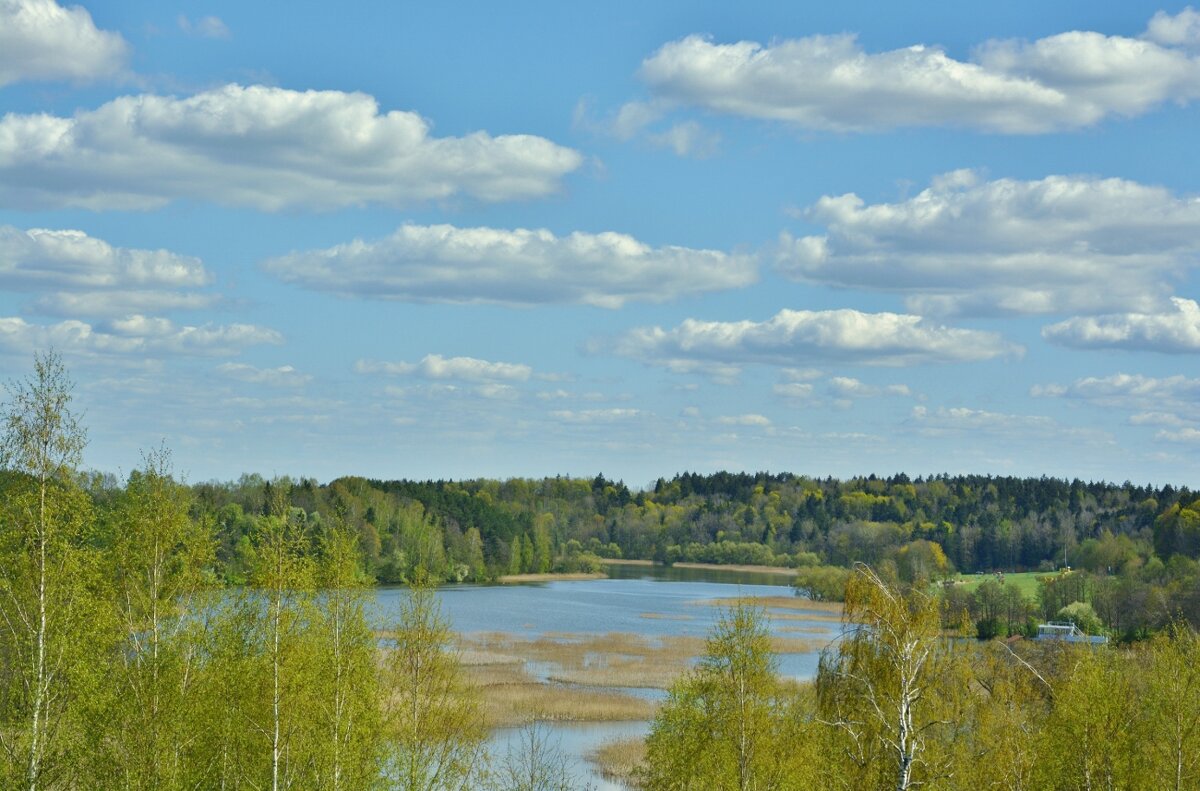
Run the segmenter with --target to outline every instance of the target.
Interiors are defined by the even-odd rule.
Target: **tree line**
[[[0,788],[276,791],[511,789],[566,791],[574,786],[553,751],[488,753],[481,704],[458,663],[453,634],[427,581],[413,578],[414,590],[382,624],[367,610],[370,579],[364,572],[359,532],[336,519],[309,520],[281,485],[265,488],[263,507],[245,538],[234,588],[219,577],[221,538],[213,514],[198,505],[196,491],[174,479],[167,450],[151,450],[124,484],[97,493],[77,470],[86,436],[71,407],[72,385],[58,356],[37,356],[33,376],[12,384],[2,415],[0,495]]]

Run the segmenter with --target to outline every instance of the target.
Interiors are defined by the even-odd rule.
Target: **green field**
[[[1004,573],[1003,578],[1005,584],[1016,586],[1027,598],[1036,599],[1040,578],[1056,576],[1056,573],[1034,572],[1024,572],[1022,573]],[[959,574],[954,579],[963,588],[972,591],[986,580],[991,579],[999,579],[993,574]]]

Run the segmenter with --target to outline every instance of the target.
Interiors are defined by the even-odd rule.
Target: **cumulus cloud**
[[[102,288],[186,287],[206,285],[211,278],[198,259],[162,250],[148,250],[114,247],[79,230],[22,229],[4,225],[0,227],[0,286],[12,290],[84,290]]]
[[[0,226],[0,289],[16,292],[44,292],[34,303],[35,309],[48,314],[76,317],[161,313],[168,310],[205,308],[219,300],[216,295],[185,290],[207,285],[213,280],[199,259],[162,250],[147,250],[116,247],[78,230],[21,229],[10,226]]]
[[[673,329],[654,327],[636,329],[609,343],[593,342],[592,351],[606,351],[660,365],[677,366],[702,361],[738,366],[748,363],[788,366],[819,359],[875,365],[904,365],[980,361],[1024,352],[995,333],[932,324],[919,316],[890,313],[865,313],[853,310],[797,311],[784,309],[767,321],[716,322],[688,319]]]
[[[182,197],[271,211],[289,208],[330,209],[367,204],[404,205],[465,195],[487,201],[539,197],[555,191],[563,177],[581,165],[581,154],[537,136],[474,133],[461,137],[431,137],[429,122],[415,113],[402,111],[381,112],[374,97],[337,91],[298,91],[262,86],[227,85],[183,99],[148,94],[121,97],[70,117],[9,114],[0,119],[0,204],[24,208],[151,209]]]
[[[1175,311],[1149,314],[1134,313],[1074,318],[1045,327],[1042,332],[1043,337],[1055,344],[1084,349],[1106,348],[1154,351],[1168,353],[1200,353],[1200,306],[1193,299],[1171,298]]]
[[[773,393],[784,398],[796,400],[807,400],[813,395],[814,387],[812,384],[797,382],[785,382],[774,384],[772,390]]]
[[[311,375],[302,373],[290,365],[286,365],[273,368],[259,368],[248,364],[228,362],[217,366],[216,371],[222,375],[235,380],[252,384],[260,384],[272,387],[285,388],[298,388],[308,384],[312,379]]]
[[[533,373],[529,365],[500,362],[494,362],[468,357],[456,357],[448,358],[432,353],[416,363],[360,360],[355,363],[355,371],[365,374],[415,375],[434,380],[455,380],[485,382],[500,380],[509,381],[527,381]]]
[[[1186,443],[1200,443],[1200,429],[1186,427],[1171,431],[1165,430],[1157,432],[1155,436],[1156,439],[1162,441]]]
[[[1148,413],[1172,412],[1200,418],[1200,380],[1178,375],[1167,377],[1150,377],[1139,374],[1118,373],[1105,377],[1091,377],[1081,378],[1068,385],[1056,384],[1033,386],[1030,394],[1037,397],[1068,398],[1108,407],[1123,408]]]
[[[907,385],[902,384],[879,386],[871,385],[851,377],[832,377],[828,383],[829,390],[836,396],[842,398],[864,398],[884,396],[910,396],[911,392]]]
[[[614,309],[631,300],[657,302],[682,296],[745,286],[757,280],[757,265],[752,256],[673,246],[652,247],[628,235],[610,232],[596,234],[575,232],[561,238],[547,230],[467,228],[444,225],[426,226],[406,224],[387,238],[374,242],[356,241],[323,250],[298,252],[266,261],[265,269],[286,282],[342,295],[422,302],[493,303],[524,305],[555,303],[579,303]]]
[[[968,60],[957,60],[938,47],[921,44],[875,54],[865,51],[853,35],[819,35],[764,44],[751,41],[721,44],[695,34],[666,44],[642,63],[639,75],[655,96],[654,102],[696,107],[712,112],[783,122],[805,129],[848,131],[886,130],[901,127],[947,126],[1010,134],[1035,134],[1086,127],[1112,116],[1139,116],[1167,102],[1186,102],[1200,95],[1200,60],[1181,46],[1194,40],[1189,10],[1176,17],[1154,18],[1147,38],[1141,39],[1075,30],[1032,41],[989,40],[977,47]]]
[[[551,416],[563,422],[584,424],[599,423],[611,423],[624,421],[640,417],[644,414],[641,410],[630,408],[610,408],[606,409],[580,410],[557,410],[550,412]]]
[[[762,415],[751,413],[731,416],[722,416],[717,418],[717,422],[723,425],[741,426],[748,427],[769,427],[771,423],[770,419]]]
[[[91,316],[123,316],[133,314],[161,313],[179,310],[197,310],[210,308],[221,302],[222,298],[218,294],[153,290],[115,290],[74,293],[59,292],[40,297],[33,302],[33,307],[38,313],[66,317]]]
[[[68,80],[82,82],[117,75],[124,69],[129,47],[119,34],[97,29],[88,11],[80,6],[65,8],[50,0],[0,0],[0,86],[23,80]]]
[[[227,39],[231,37],[231,32],[225,23],[218,17],[209,15],[193,20],[182,14],[177,17],[178,26],[185,34],[204,38]]]
[[[929,409],[923,406],[915,406],[911,413],[913,420],[925,428],[937,431],[992,431],[1001,432],[1017,430],[1032,430],[1041,431],[1053,428],[1056,424],[1051,418],[1043,416],[1008,414],[962,407]]]
[[[18,317],[0,318],[0,348],[11,352],[26,353],[38,349],[55,348],[67,353],[95,356],[108,355],[145,355],[232,356],[249,346],[265,344],[281,344],[284,336],[272,329],[246,324],[188,326],[176,324],[168,319],[136,315],[96,325],[76,320],[70,320],[48,325],[31,324]]]
[[[1098,313],[1121,310],[1152,311],[1164,305],[1172,284],[1200,252],[1200,199],[1177,197],[1167,190],[1122,179],[1056,175],[1032,182],[1009,179],[982,181],[978,173],[965,170],[941,175],[919,194],[902,202],[867,205],[858,195],[825,196],[800,214],[807,220],[825,225],[825,234],[782,238],[778,256],[779,268],[792,278],[835,285],[909,294],[908,307],[916,312],[940,314],[975,314]]]
[[[1173,16],[1161,10],[1150,20],[1144,38],[1167,46],[1200,47],[1200,13],[1190,6]]]

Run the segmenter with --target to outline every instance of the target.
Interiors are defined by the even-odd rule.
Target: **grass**
[[[1038,579],[1057,576],[1058,572],[1021,572],[1019,573],[1005,573],[1003,577],[1005,585],[1014,585],[1026,598],[1036,599],[1040,583]],[[999,580],[995,574],[988,574],[961,574],[953,578],[957,585],[969,591],[973,591],[986,580]]]
[[[604,743],[589,753],[587,759],[594,764],[605,779],[619,783],[629,788],[636,788],[639,771],[644,763],[646,754],[645,741],[640,738],[615,739]]]

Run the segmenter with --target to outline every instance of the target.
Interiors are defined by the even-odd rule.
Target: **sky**
[[[683,471],[785,471],[818,476],[974,473],[1200,485],[1200,155],[1200,12],[1191,6],[1084,2],[786,4],[775,2],[268,3],[0,0],[0,378],[11,382],[32,372],[34,353],[55,349],[69,367],[89,441],[86,466],[123,475],[138,465],[141,450],[166,444],[187,480],[232,479],[242,474],[419,479],[603,474],[639,487]]]

